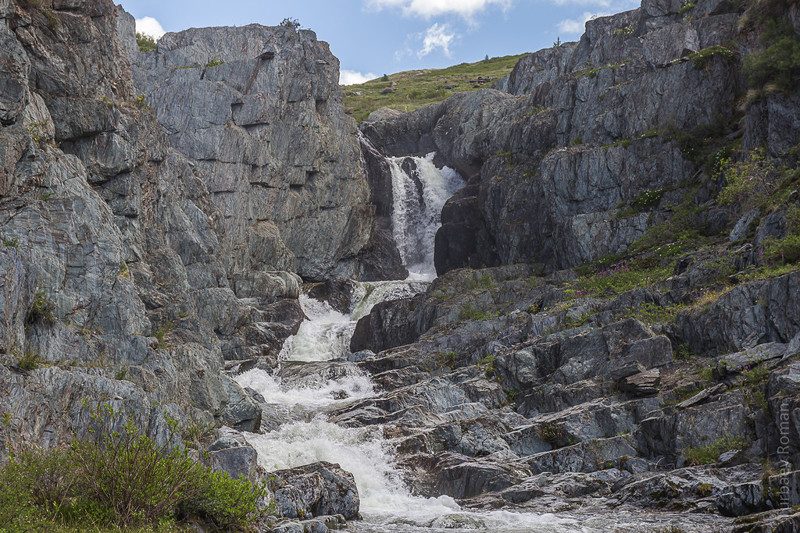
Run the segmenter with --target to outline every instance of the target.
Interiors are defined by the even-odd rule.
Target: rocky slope
[[[667,2],[645,0],[640,9],[588,22],[582,40],[526,56],[495,89],[455,96],[440,104],[405,114],[383,110],[373,113],[360,128],[379,150],[394,156],[436,151],[440,162],[457,168],[470,182],[445,206],[436,244],[436,267],[441,276],[423,296],[379,305],[358,324],[351,346],[361,367],[372,373],[385,392],[335,414],[340,424],[384,424],[415,489],[424,494],[448,494],[473,507],[598,513],[667,510],[683,512],[681,521],[662,514],[660,525],[691,531],[798,531],[798,478],[800,326],[796,239],[800,232],[797,188],[798,84],[796,59],[785,83],[760,75],[759,60],[778,49],[768,27],[781,27],[785,47],[800,50],[800,26],[796,5],[783,3]]]
[[[312,32],[255,26],[193,30],[165,36],[153,53],[137,53],[131,17],[108,0],[0,0],[0,415],[0,463],[23,444],[58,446],[86,433],[93,408],[105,402],[164,445],[202,434],[196,445],[216,467],[257,480],[256,455],[238,431],[259,431],[265,401],[230,377],[246,367],[274,368],[278,351],[304,318],[297,300],[303,281],[333,281],[320,290],[339,300],[353,286],[340,278],[383,279],[406,276],[391,234],[392,186],[385,157],[437,153],[437,161],[457,169],[470,183],[446,204],[434,254],[441,277],[421,296],[377,305],[356,327],[350,360],[286,367],[285,377],[367,370],[382,390],[330,414],[330,420],[345,426],[382,425],[416,493],[452,496],[468,507],[596,514],[631,513],[686,530],[797,531],[800,484],[800,370],[798,150],[799,99],[796,64],[782,70],[769,66],[773,53],[800,49],[797,5],[777,0],[758,4],[710,0],[687,4],[648,0],[637,10],[590,21],[581,41],[529,55],[498,85],[410,113],[378,111],[359,130],[345,117],[337,82],[338,62]],[[352,475],[331,464],[320,463],[267,476],[280,515],[293,519],[327,516],[304,523],[264,524],[286,530],[322,530],[358,516],[358,496]]]
[[[261,421],[261,406],[225,372],[257,357],[273,361],[285,338],[295,332],[304,315],[297,302],[301,276],[358,275],[358,254],[371,240],[374,223],[354,125],[345,118],[337,85],[337,62],[313,35],[258,27],[212,30],[164,38],[161,52],[137,59],[132,17],[108,0],[28,2],[0,1],[0,236],[0,300],[3,312],[0,330],[0,462],[23,445],[59,446],[89,433],[89,418],[99,404],[109,404],[121,420],[130,419],[160,444],[179,443],[189,435],[212,435],[220,425],[257,432]],[[235,474],[244,465],[254,472],[255,454],[242,456],[237,443],[223,438],[214,445],[213,463]],[[243,49],[219,49],[221,65],[199,69],[171,69],[202,54],[203,38],[215,43],[238,41]],[[165,99],[183,103],[182,87],[192,95],[181,110],[186,124],[158,109]],[[303,491],[343,483],[353,490],[352,479],[316,475]],[[357,513],[357,497],[339,511],[329,502],[324,509],[350,517]],[[152,77],[164,83],[150,103],[142,91]],[[242,83],[233,87],[216,80],[215,72]],[[292,157],[283,162],[273,154],[290,146]],[[131,60],[150,65],[149,79],[141,66],[131,69]],[[265,99],[265,90],[284,95],[276,101]],[[260,143],[268,128],[274,143]]]

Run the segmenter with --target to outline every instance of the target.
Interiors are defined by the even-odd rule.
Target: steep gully
[[[392,224],[394,238],[409,275],[404,281],[352,282],[349,308],[339,311],[326,302],[301,294],[300,302],[307,318],[297,333],[287,340],[279,356],[279,366],[271,373],[258,367],[236,377],[240,385],[259,394],[265,417],[262,434],[245,433],[246,441],[258,451],[258,463],[270,472],[322,461],[336,463],[353,474],[359,491],[362,521],[351,522],[347,530],[362,532],[392,531],[396,532],[474,530],[557,532],[562,531],[603,531],[612,525],[634,528],[654,526],[660,523],[653,517],[604,517],[599,515],[578,517],[552,514],[511,512],[503,510],[475,512],[462,509],[453,497],[444,495],[428,498],[412,494],[394,458],[393,445],[386,437],[382,425],[350,427],[329,421],[327,416],[358,401],[376,397],[380,394],[370,376],[354,364],[364,355],[350,352],[350,343],[357,321],[368,314],[375,304],[413,296],[424,292],[436,276],[433,262],[435,233],[441,224],[440,215],[444,202],[465,185],[457,172],[447,167],[436,168],[433,153],[425,157],[386,158],[391,170],[393,199]]]

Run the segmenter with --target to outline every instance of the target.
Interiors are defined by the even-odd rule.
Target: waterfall
[[[268,430],[261,434],[245,434],[247,440],[257,451],[260,465],[269,471],[295,467],[318,461],[337,463],[353,474],[359,491],[363,521],[350,523],[347,530],[363,533],[393,532],[404,533],[471,529],[475,530],[556,532],[575,529],[577,521],[548,515],[525,514],[497,511],[477,513],[463,511],[451,497],[425,498],[412,495],[404,483],[401,472],[394,464],[392,446],[379,426],[356,428],[342,427],[328,421],[324,413],[376,394],[370,377],[346,360],[349,353],[349,342],[358,319],[368,314],[373,306],[379,302],[412,296],[424,291],[435,276],[433,261],[435,234],[441,223],[441,211],[445,201],[465,183],[455,171],[446,167],[439,169],[433,163],[434,153],[424,157],[388,158],[392,175],[393,207],[393,233],[404,264],[410,273],[408,280],[356,284],[349,313],[338,312],[326,304],[302,295],[299,301],[308,318],[295,335],[287,340],[279,356],[282,369],[273,376],[261,369],[254,369],[237,376],[238,383],[256,391],[264,397],[264,427]]]
[[[286,382],[257,368],[237,376],[238,383],[260,393],[266,400],[264,407],[265,425],[274,429],[261,434],[245,433],[246,440],[257,450],[259,464],[269,471],[295,467],[319,461],[336,463],[353,474],[359,491],[363,521],[349,523],[348,531],[363,533],[393,532],[398,533],[449,531],[456,529],[494,530],[500,533],[523,531],[539,532],[582,531],[574,528],[577,521],[548,515],[526,514],[498,511],[478,513],[463,511],[451,497],[425,498],[412,495],[404,483],[401,471],[394,465],[392,444],[386,440],[380,425],[357,428],[342,427],[327,421],[325,412],[376,395],[370,377],[351,364],[348,371],[331,379],[327,378],[322,364],[318,376],[304,374],[300,382]],[[279,357],[284,365],[322,363],[347,355],[346,347],[358,318],[366,315],[376,302],[420,293],[429,283],[418,281],[391,281],[358,284],[349,314],[339,313],[326,304],[301,295],[300,302],[309,319],[287,343]]]
[[[422,279],[431,280],[436,277],[433,260],[435,235],[441,224],[441,212],[445,202],[458,190],[465,185],[464,181],[456,171],[448,167],[437,168],[434,163],[434,152],[424,157],[410,157],[388,158],[392,177],[393,208],[392,221],[394,238],[404,264],[409,271],[411,279]]]

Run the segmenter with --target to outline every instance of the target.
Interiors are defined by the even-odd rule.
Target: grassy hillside
[[[363,83],[343,87],[345,108],[360,123],[373,111],[383,107],[388,107],[405,111],[410,111],[440,101],[457,92],[472,92],[482,88],[489,87],[498,79],[510,73],[515,64],[526,54],[493,58],[474,63],[463,63],[449,68],[409,71],[397,73]]]

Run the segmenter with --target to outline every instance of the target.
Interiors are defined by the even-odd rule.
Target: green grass
[[[481,88],[489,87],[498,79],[509,74],[520,58],[527,54],[493,58],[475,63],[464,63],[443,69],[416,70],[397,73],[363,83],[343,87],[345,108],[360,123],[373,111],[383,107],[387,107],[403,111],[410,111],[445,100],[449,96],[458,92],[474,92]],[[469,82],[479,77],[491,80],[483,84]],[[390,88],[392,82],[396,83],[391,94],[381,94],[385,89]],[[459,86],[451,90],[444,87],[453,85]]]
[[[746,440],[742,437],[735,437],[726,435],[704,446],[694,447],[690,447],[685,450],[686,461],[688,465],[693,465],[711,464],[715,463],[720,455],[726,451],[742,449],[746,444]]]
[[[586,275],[568,284],[565,290],[566,298],[575,298],[587,296],[593,296],[598,297],[619,295],[630,290],[651,286],[664,280],[671,275],[673,269],[669,266],[647,266],[639,267],[620,264],[604,269],[594,273]]]
[[[590,78],[594,78],[601,70],[618,68],[626,64],[626,62],[620,62],[620,63],[604,65],[597,67],[589,67],[580,71],[575,72],[574,75],[577,78],[585,76]]]
[[[487,311],[482,311],[478,309],[472,304],[467,304],[460,310],[459,315],[459,320],[463,321],[466,320],[486,320],[492,318],[492,314]]]
[[[633,318],[647,324],[666,323],[670,323],[674,321],[679,311],[686,308],[682,305],[660,306],[650,302],[646,302],[639,306],[632,308],[621,314],[618,318]],[[679,358],[676,354],[676,358]]]

